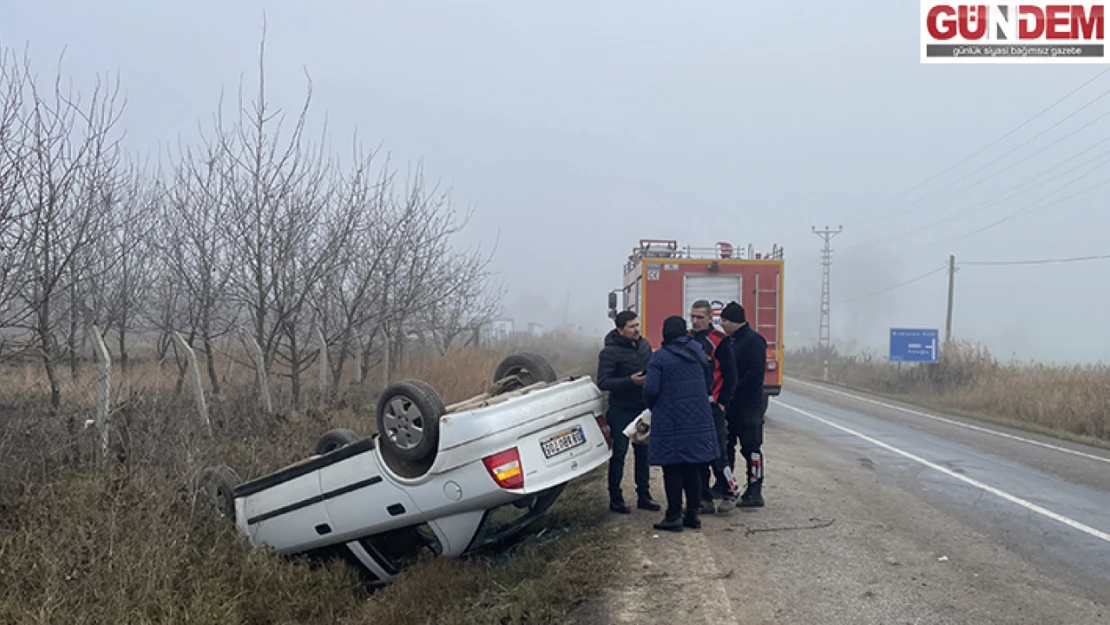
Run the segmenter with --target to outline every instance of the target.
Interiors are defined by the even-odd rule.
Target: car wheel
[[[197,493],[206,505],[209,505],[222,517],[234,520],[235,513],[234,502],[234,489],[243,482],[234,470],[224,465],[219,465],[203,470],[197,480]]]
[[[377,407],[377,426],[383,449],[391,456],[403,461],[422,463],[434,456],[438,446],[439,422],[445,411],[442,400],[430,385],[410,380],[393,383],[380,396]]]
[[[554,369],[546,358],[539,354],[527,351],[523,351],[511,355],[502,360],[497,367],[494,374],[494,380],[495,389],[491,394],[496,395],[528,386],[540,382],[555,382],[558,378]]]
[[[412,379],[406,381],[409,383],[423,388],[427,394],[429,399],[436,403],[441,416],[447,413],[447,409],[442,399],[432,385],[421,379]]]
[[[328,453],[346,445],[357,442],[363,438],[351,430],[344,428],[335,428],[325,433],[317,442],[315,448],[315,454],[322,455]]]

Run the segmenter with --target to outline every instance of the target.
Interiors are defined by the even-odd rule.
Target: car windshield
[[[442,545],[428,523],[404,527],[358,540],[376,559],[384,565],[390,574],[395,574],[419,561],[423,557],[434,557],[442,554]]]
[[[521,530],[545,512],[557,498],[564,488],[564,484],[543,492],[521,498],[510,503],[487,510],[479,527],[467,550],[474,551],[502,540]]]

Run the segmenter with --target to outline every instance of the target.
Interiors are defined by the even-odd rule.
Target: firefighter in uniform
[[[726,419],[726,412],[732,400],[736,383],[735,361],[727,335],[713,326],[711,303],[705,300],[698,300],[691,306],[691,336],[701,344],[713,368],[714,381],[713,392],[709,397],[718,434],[719,458],[702,469],[702,514],[712,514],[717,511],[712,499],[719,498],[729,502],[735,497],[730,491],[726,474],[728,431]],[[710,488],[710,471],[715,476],[715,484]]]
[[[731,302],[722,310],[721,323],[726,332],[735,358],[737,377],[736,391],[727,411],[729,434],[727,453],[730,467],[735,467],[735,448],[738,440],[746,466],[747,485],[736,507],[762,507],[763,462],[762,449],[764,416],[768,400],[764,392],[767,342],[762,335],[747,323],[744,308],[736,302]]]

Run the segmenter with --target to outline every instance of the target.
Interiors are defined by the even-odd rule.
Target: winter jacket
[[[714,400],[718,403],[727,406],[732,403],[736,385],[735,360],[727,334],[716,328],[712,327],[708,330],[699,332],[691,332],[691,336],[700,344],[705,354],[709,355],[709,360],[713,366],[714,379],[713,392]]]
[[[654,466],[662,466],[685,463],[707,464],[717,458],[719,453],[718,438],[708,396],[713,386],[713,373],[699,344],[689,336],[681,336],[654,352],[649,362],[643,392],[645,404],[652,410],[648,455],[649,463]]]
[[[749,325],[745,324],[732,333],[728,338],[735,361],[737,376],[737,387],[731,404],[727,405],[729,422],[739,417],[744,424],[761,422],[763,405],[765,401],[764,388],[767,343],[764,337]]]
[[[650,344],[646,337],[642,337],[634,344],[614,329],[606,335],[603,347],[598,356],[597,386],[603,391],[609,391],[609,405],[638,413],[645,408],[641,386],[634,383],[631,379],[632,374],[645,371],[652,352]]]

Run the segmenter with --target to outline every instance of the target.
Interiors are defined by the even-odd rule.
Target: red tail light
[[[604,436],[610,451],[613,446],[613,442],[611,434],[611,429],[607,423],[604,414],[594,416],[596,421]]]
[[[772,371],[776,370],[777,366],[777,350],[768,347],[766,354],[767,360],[767,370]]]
[[[518,489],[523,487],[524,483],[523,472],[518,451],[516,447],[482,459],[484,464],[493,479],[502,489]]]

